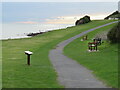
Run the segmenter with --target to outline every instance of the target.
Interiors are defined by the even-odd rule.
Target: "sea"
[[[27,34],[32,33],[42,32],[46,32],[54,30],[59,30],[60,29],[70,27],[75,25],[73,24],[29,24],[15,23],[3,23],[2,26],[2,32],[0,34],[1,38],[0,36],[0,40],[9,39],[25,38],[29,38],[29,36],[27,36]]]

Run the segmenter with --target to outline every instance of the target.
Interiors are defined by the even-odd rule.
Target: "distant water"
[[[28,37],[27,34],[30,33],[41,32],[45,32],[58,29],[69,27],[74,25],[70,24],[27,24],[13,23],[6,23],[2,24],[2,34],[0,32],[0,36],[1,35],[3,36],[1,37],[0,38],[1,39],[11,39],[20,38],[24,38]]]

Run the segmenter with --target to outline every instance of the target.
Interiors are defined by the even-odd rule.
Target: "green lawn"
[[[59,85],[57,79],[57,74],[54,69],[48,57],[49,51],[53,48],[60,42],[69,38],[80,33],[80,32],[93,28],[97,26],[102,25],[106,23],[113,22],[109,20],[104,20],[106,21],[93,21],[85,25],[76,26],[67,28],[68,29],[63,29],[50,32],[40,35],[30,38],[23,39],[7,40],[3,40],[2,43],[2,66],[3,64],[2,71],[2,79],[3,88],[61,88],[64,86]],[[27,66],[26,63],[26,56],[24,53],[25,50],[29,50],[33,52],[34,53],[31,58],[31,66]]]
[[[114,26],[116,24],[113,24],[108,26],[95,30],[97,31],[89,32],[91,33],[87,34],[88,36],[88,40],[84,41],[79,41],[82,39],[80,38],[79,38],[75,40],[69,44],[64,48],[64,54],[69,57],[75,60],[82,65],[93,71],[93,72],[96,76],[97,78],[101,80],[109,86],[113,87],[118,88],[118,45],[116,44],[111,44],[107,42],[109,41],[104,41],[101,46],[98,46],[99,51],[97,52],[90,52],[86,51],[88,50],[88,42],[92,42],[92,38],[94,38],[96,34],[104,32],[106,30],[108,30]]]

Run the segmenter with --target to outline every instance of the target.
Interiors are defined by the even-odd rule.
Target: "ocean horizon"
[[[75,25],[75,22],[79,19],[86,15],[90,16],[91,20],[93,20],[104,19],[104,18],[119,9],[118,8],[117,5],[119,4],[116,2],[70,2],[72,3],[66,2],[3,2],[2,5],[2,14],[0,14],[0,15],[2,18],[2,33],[0,33],[2,36],[0,39],[6,39],[19,38],[26,37],[26,34],[31,33],[42,32],[46,32],[52,30],[64,28]]]
[[[45,32],[49,31],[58,30],[64,28],[71,27],[69,26],[74,26],[74,24],[23,24],[9,23],[6,23],[2,24],[2,34],[0,40],[9,39],[25,38],[31,37],[26,35],[30,33]]]

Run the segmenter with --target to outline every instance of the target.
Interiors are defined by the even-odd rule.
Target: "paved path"
[[[110,23],[94,28],[81,33],[73,37],[62,42],[57,45],[56,49],[51,50],[49,54],[49,57],[54,67],[58,74],[58,80],[61,85],[65,86],[65,88],[107,88],[103,83],[95,78],[92,74],[92,72],[76,62],[76,61],[69,58],[63,55],[63,50],[65,46],[77,38],[78,38],[89,32],[93,31],[99,28],[109,25],[113,23],[115,23],[117,22],[113,22],[111,23]]]

